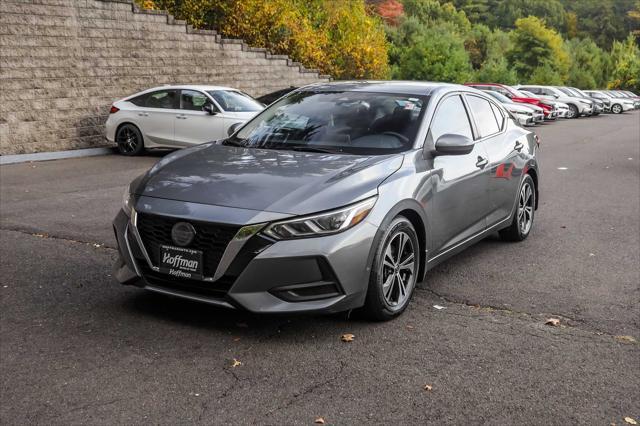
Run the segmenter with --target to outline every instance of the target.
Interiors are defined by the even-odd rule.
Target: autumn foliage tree
[[[274,54],[285,54],[309,68],[317,69],[336,78],[387,78],[389,73],[387,54],[387,44],[381,18],[369,11],[363,0],[191,0],[136,0],[144,6],[159,9],[165,9],[197,28],[214,28],[227,37],[242,38],[252,46],[268,48]]]

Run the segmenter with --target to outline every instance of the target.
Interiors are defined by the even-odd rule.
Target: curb
[[[104,155],[113,154],[114,150],[111,148],[91,148],[87,149],[83,149],[62,151],[47,152],[27,154],[7,155],[0,155],[0,165],[39,161],[55,160],[60,159],[75,158]]]

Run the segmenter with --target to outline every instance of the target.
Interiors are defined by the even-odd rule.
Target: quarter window
[[[500,127],[493,112],[490,102],[477,96],[467,95],[466,97],[470,108],[473,115],[479,132],[481,137],[486,137],[494,134],[500,132]]]
[[[432,139],[434,143],[444,134],[452,134],[461,135],[473,139],[471,127],[466,109],[459,95],[455,95],[447,98],[442,101],[439,106],[432,122],[430,131]]]
[[[180,109],[198,111],[202,111],[204,106],[209,102],[209,100],[206,95],[201,92],[193,90],[182,90],[180,100]]]
[[[505,118],[501,110],[495,104],[491,103],[490,104],[492,109],[499,126],[499,129],[503,129],[504,123]]]

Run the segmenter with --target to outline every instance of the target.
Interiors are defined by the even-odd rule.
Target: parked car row
[[[195,85],[157,87],[140,92],[118,101],[112,105],[106,125],[106,136],[109,141],[116,143],[120,153],[127,155],[137,155],[147,148],[180,148],[224,138],[268,105],[297,88],[292,86],[255,99],[239,90],[227,87]],[[529,85],[510,86],[496,83],[466,83],[466,85],[485,92],[502,105],[521,126],[530,126],[563,118],[576,118],[582,116],[593,116],[605,112],[618,114],[640,107],[640,97],[629,91],[615,90],[582,90],[572,87]]]

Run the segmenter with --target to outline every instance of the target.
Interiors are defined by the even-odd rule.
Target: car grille
[[[240,228],[239,226],[191,221],[187,221],[195,227],[196,235],[189,248],[203,251],[203,273],[205,277],[213,277],[217,267],[228,244]],[[163,216],[139,213],[137,219],[137,229],[152,262],[157,265],[160,258],[160,245],[174,245],[171,236],[171,230],[174,224],[185,219],[167,217]]]

